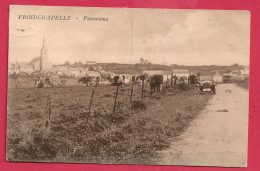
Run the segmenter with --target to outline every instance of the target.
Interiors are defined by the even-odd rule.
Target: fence
[[[16,89],[23,88],[35,88],[35,83],[33,79],[34,78],[18,78],[16,79],[12,78],[8,78],[8,88],[18,88]],[[54,86],[79,86],[84,84],[78,82],[78,78],[51,78],[51,81]]]

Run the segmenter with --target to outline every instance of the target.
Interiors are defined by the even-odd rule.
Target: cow
[[[152,75],[148,81],[150,82],[150,94],[152,94],[154,92],[160,92],[162,89],[163,79],[163,75],[153,75],[153,77]]]
[[[83,82],[81,83],[86,84],[86,87],[91,86],[94,82],[94,84],[98,85],[99,83],[100,78],[99,77],[91,76],[85,76],[87,77],[83,77],[79,78],[78,82]]]
[[[142,75],[133,76],[135,77],[135,84],[139,85],[137,86],[142,86],[143,82],[145,81],[148,76],[145,76],[144,74]]]
[[[43,88],[44,86],[42,79],[43,78],[35,77],[33,80],[35,85],[35,89]]]
[[[120,77],[121,76],[114,76],[113,81],[114,82],[110,85],[115,86],[123,86],[124,84],[124,76],[122,80]]]
[[[49,77],[37,77],[33,79],[35,84],[35,89],[44,88],[45,88],[49,86],[53,87],[53,83],[52,85],[51,80]]]

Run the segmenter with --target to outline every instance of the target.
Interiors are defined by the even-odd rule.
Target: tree
[[[144,58],[140,58],[140,63],[143,64],[144,62]]]
[[[197,79],[196,75],[190,75],[189,77],[189,81],[191,85],[197,84],[198,82],[198,77]]]
[[[239,64],[236,63],[230,66],[236,67],[239,67]]]
[[[70,64],[70,62],[69,61],[65,61],[64,65],[67,66],[71,65]]]

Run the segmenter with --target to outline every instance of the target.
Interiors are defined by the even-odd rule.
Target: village
[[[135,64],[104,63],[97,63],[96,61],[76,62],[73,65],[66,61],[64,64],[52,65],[49,60],[48,51],[45,38],[43,42],[40,56],[32,59],[29,63],[9,63],[8,74],[11,78],[17,78],[21,81],[26,78],[45,77],[49,77],[54,86],[63,85],[63,86],[70,85],[77,85],[79,84],[77,80],[82,77],[91,77],[100,79],[99,84],[111,84],[116,76],[122,79],[124,76],[124,82],[127,84],[131,82],[133,76],[144,75],[146,76],[146,80],[153,75],[163,75],[163,82],[170,84],[175,76],[177,79],[183,78],[184,82],[188,83],[188,78],[193,75],[196,76],[198,81],[212,81],[216,83],[221,83],[242,81],[249,77],[249,67],[236,65],[230,66],[197,66],[193,67],[191,66],[165,65],[153,64],[146,60],[140,57],[140,62]],[[26,86],[28,86],[28,80],[26,80]],[[32,82],[31,87],[35,86]]]

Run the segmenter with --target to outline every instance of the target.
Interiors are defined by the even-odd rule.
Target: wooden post
[[[47,109],[45,113],[45,123],[44,127],[43,136],[44,139],[48,137],[50,130],[50,125],[51,109],[51,101],[50,96],[47,96]]]
[[[91,111],[91,107],[93,100],[94,95],[97,84],[96,84],[92,92],[91,98],[89,106],[89,114]]]
[[[115,99],[113,108],[113,112],[115,112],[115,110],[117,98],[119,88],[119,84],[117,84],[117,87]]]
[[[171,88],[173,85],[173,76],[171,74]]]
[[[168,87],[168,74],[167,74],[166,87]]]
[[[51,99],[49,94],[48,99],[48,119],[50,123],[51,111]]]
[[[132,80],[132,84],[131,93],[130,102],[132,102],[133,88],[135,81],[135,77],[133,75]]]
[[[49,127],[50,125],[51,110],[51,103],[50,94],[47,98],[47,110],[45,116],[46,114],[46,117],[45,120],[46,118],[45,123],[45,128]]]
[[[17,78],[15,78],[15,86],[17,90]]]
[[[144,89],[144,79],[142,79],[142,99],[143,101],[144,91],[143,93]]]

